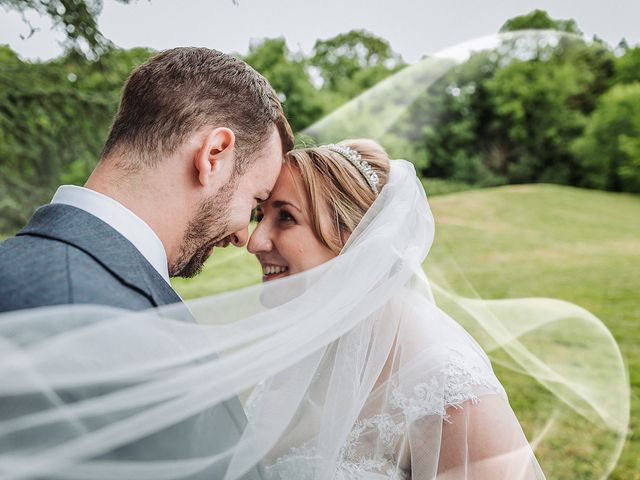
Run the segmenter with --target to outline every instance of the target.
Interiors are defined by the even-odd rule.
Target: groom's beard
[[[230,213],[228,210],[232,194],[236,186],[236,179],[231,179],[216,195],[202,202],[193,218],[189,221],[177,260],[169,268],[170,277],[192,278],[200,273],[204,264],[210,255],[215,244],[223,240],[228,229]]]

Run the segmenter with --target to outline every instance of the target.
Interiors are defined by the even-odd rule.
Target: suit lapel
[[[27,235],[36,236],[57,240],[73,246],[83,251],[108,270],[124,284],[144,294],[157,306],[180,302],[180,297],[137,249],[126,238],[100,219],[78,208],[63,204],[49,204],[38,209],[26,227],[19,232],[17,236]]]

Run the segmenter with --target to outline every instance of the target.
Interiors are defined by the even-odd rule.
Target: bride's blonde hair
[[[341,154],[323,147],[294,149],[286,155],[287,166],[297,168],[306,187],[306,194],[308,199],[310,223],[315,234],[334,254],[339,254],[347,239],[361,220],[368,209],[376,199],[376,195],[358,169]],[[343,145],[357,151],[365,162],[369,163],[379,178],[377,187],[378,193],[387,182],[390,165],[388,155],[378,143],[369,139],[352,139],[340,141],[338,145]],[[323,206],[329,212],[332,226],[331,231],[324,231],[320,219]]]

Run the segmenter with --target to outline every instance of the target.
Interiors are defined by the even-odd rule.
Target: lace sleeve
[[[439,366],[431,368],[424,381],[418,382],[397,383],[391,392],[391,406],[402,411],[405,420],[409,423],[423,416],[437,415],[446,420],[448,417],[447,408],[452,407],[460,408],[464,402],[469,401],[476,403],[481,395],[495,394],[507,399],[506,393],[496,377],[486,356],[482,356],[466,347],[453,344],[444,347],[439,355],[434,356],[434,360]]]
[[[519,423],[509,404],[506,393],[493,371],[489,360],[483,352],[468,346],[446,345],[447,353],[440,368],[424,382],[416,384],[408,396],[402,388],[393,390],[391,405],[403,411],[406,447],[397,464],[411,471],[411,479],[503,478],[526,480],[540,479],[544,477]]]

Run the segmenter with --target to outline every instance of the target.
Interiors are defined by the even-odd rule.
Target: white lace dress
[[[477,351],[470,352],[468,348],[451,344],[440,349],[440,354],[435,357],[439,366],[434,369],[420,382],[402,382],[394,378],[385,385],[384,393],[372,394],[339,451],[332,478],[336,480],[385,479],[411,479],[410,461],[403,461],[401,457],[405,456],[410,436],[420,435],[420,419],[440,419],[439,424],[449,421],[448,408],[462,409],[465,402],[478,403],[483,395],[496,395],[507,401],[506,393],[496,377],[486,356],[479,361]],[[293,446],[265,467],[269,479],[288,480],[303,480],[317,478],[316,460],[321,461],[313,441]],[[249,407],[260,393],[256,391],[248,403]],[[381,396],[385,401],[381,407]],[[435,432],[424,432],[429,436]]]

